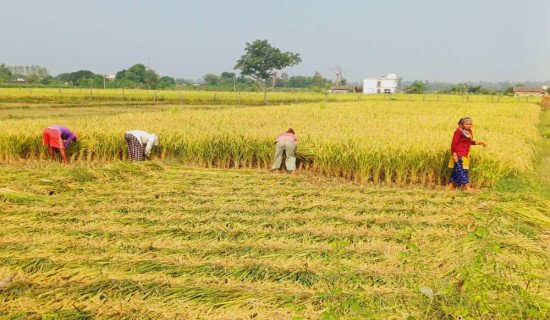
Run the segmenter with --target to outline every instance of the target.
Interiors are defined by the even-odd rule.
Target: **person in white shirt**
[[[158,145],[158,137],[157,135],[140,130],[131,130],[124,133],[126,142],[128,147],[128,151],[131,161],[143,161],[144,154],[148,157],[150,157],[151,151],[153,145]]]

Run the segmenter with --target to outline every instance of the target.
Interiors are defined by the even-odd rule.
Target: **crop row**
[[[336,94],[325,92],[222,92],[196,91],[151,90],[133,89],[63,89],[41,88],[0,88],[0,101],[4,102],[25,101],[43,102],[48,101],[64,102],[87,101],[103,102],[110,101],[168,103],[222,105],[259,105],[268,104],[272,105],[320,102],[381,101],[461,102],[489,103],[512,103],[523,102],[540,103],[541,97],[513,97],[504,95],[468,95],[428,94],[417,95],[407,94],[384,94],[368,95],[360,93]]]

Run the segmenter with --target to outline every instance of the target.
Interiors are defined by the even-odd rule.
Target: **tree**
[[[147,71],[145,65],[141,64],[136,64],[132,66],[124,73],[124,78],[133,82],[144,84],[145,82],[146,75]]]
[[[205,84],[209,86],[215,86],[218,84],[219,78],[217,75],[211,73],[209,73],[205,75],[204,74],[203,79]]]
[[[406,89],[410,89],[415,93],[422,93],[426,90],[427,84],[422,81],[416,80]]]
[[[85,79],[91,79],[95,77],[99,77],[92,72],[88,70],[80,70],[75,72],[69,73],[64,73],[57,76],[58,80],[62,82],[70,83],[74,85],[86,86],[90,86],[87,80]]]
[[[159,86],[162,88],[169,88],[175,86],[176,82],[174,78],[168,76],[164,76],[159,78]]]
[[[264,79],[267,79],[279,70],[283,69],[287,67],[296,65],[301,62],[300,54],[289,52],[281,52],[280,49],[273,47],[269,44],[267,40],[257,40],[252,43],[246,43],[245,49],[246,53],[238,60],[234,69],[240,70],[242,75],[254,78],[257,84],[258,89],[261,90]]]
[[[11,80],[12,76],[12,73],[10,69],[3,64],[1,64],[0,67],[0,81]]]

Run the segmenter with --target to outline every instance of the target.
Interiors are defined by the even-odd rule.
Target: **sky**
[[[313,76],[317,70],[326,78],[336,79],[330,68],[340,67],[347,82],[361,82],[364,77],[373,77],[395,72],[406,81],[418,80],[449,82],[550,81],[550,0],[362,0],[317,1],[307,0],[172,0],[102,0],[86,1],[64,0],[0,0],[0,62],[8,66],[35,65],[46,67],[51,75],[87,69],[98,74],[113,74],[137,63],[149,64],[159,75],[198,80],[208,73],[237,72],[234,68],[236,62],[244,53],[245,43],[267,39],[271,45],[282,50],[301,54],[302,61],[299,65],[281,70],[291,75]]]

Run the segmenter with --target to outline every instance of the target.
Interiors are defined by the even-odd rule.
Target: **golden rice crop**
[[[227,107],[192,109],[175,105],[169,109],[148,111],[144,107],[136,108],[136,112],[127,112],[111,115],[78,116],[53,118],[43,117],[32,119],[5,119],[0,124],[0,159],[42,159],[47,157],[41,135],[42,129],[53,124],[65,125],[80,134],[79,142],[68,149],[73,161],[127,159],[127,152],[123,134],[127,130],[140,129],[156,133],[160,138],[160,146],[154,149],[155,157],[176,158],[184,163],[210,167],[270,167],[273,155],[273,140],[281,132],[290,127],[295,129],[299,138],[298,154],[303,168],[331,176],[341,176],[363,182],[369,181],[402,184],[413,183],[430,184],[443,182],[448,174],[447,165],[450,155],[450,142],[458,119],[470,115],[474,120],[474,136],[476,140],[485,141],[489,147],[472,146],[473,181],[478,185],[489,185],[511,173],[531,170],[534,157],[532,143],[539,136],[535,126],[538,120],[539,108],[536,104],[449,103],[394,101],[358,101],[360,102],[299,104],[256,107]]]
[[[41,102],[47,101],[64,102],[87,102],[91,101],[100,102],[110,101],[115,102],[147,102],[164,103],[225,105],[223,104],[240,105],[284,104],[295,103],[322,102],[385,101],[459,102],[494,103],[540,103],[541,97],[514,97],[503,95],[477,95],[423,94],[414,95],[410,94],[373,94],[367,95],[359,93],[335,94],[324,92],[251,92],[204,91],[155,90],[135,89],[108,89],[86,88],[0,88],[0,102],[32,101]]]

